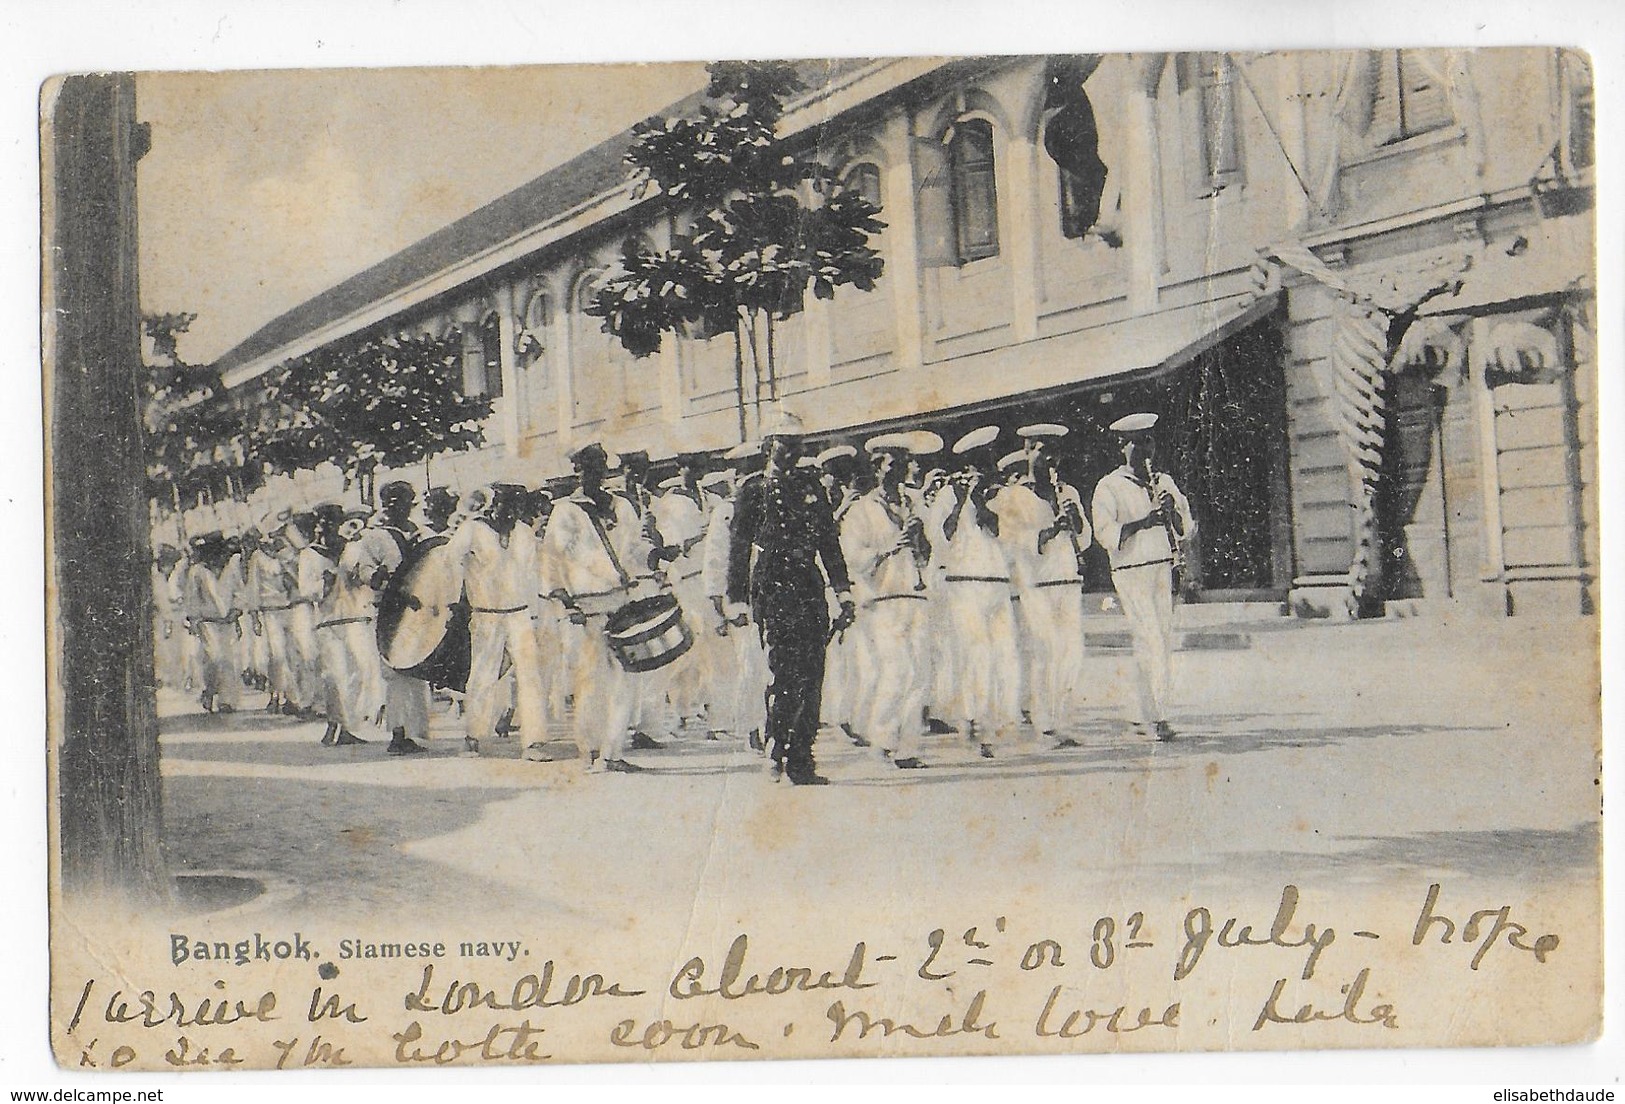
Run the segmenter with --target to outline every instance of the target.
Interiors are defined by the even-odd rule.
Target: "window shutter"
[[[913,150],[917,236],[920,264],[925,267],[952,267],[959,263],[954,241],[954,224],[952,208],[952,181],[947,148],[936,136],[915,138],[912,143]]]
[[[1404,137],[1401,127],[1401,88],[1399,78],[1399,51],[1384,50],[1371,52],[1372,85],[1371,115],[1367,133],[1372,145],[1387,144]]]
[[[1440,56],[1432,51],[1400,50],[1398,67],[1402,85],[1402,103],[1401,108],[1402,136],[1409,137],[1450,127],[1455,121]]]
[[[992,127],[986,120],[965,120],[957,129],[950,150],[953,181],[953,209],[958,260],[962,263],[997,255],[999,251],[997,199]]]

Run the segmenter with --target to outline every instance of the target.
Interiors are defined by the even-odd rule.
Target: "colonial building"
[[[918,423],[948,434],[985,422],[1061,421],[1071,426],[1068,476],[1085,488],[1114,462],[1102,426],[1130,408],[1162,411],[1163,458],[1192,496],[1201,534],[1193,568],[1201,599],[1270,602],[1311,617],[1438,605],[1501,614],[1590,612],[1597,555],[1591,80],[1584,56],[1557,50],[1501,49],[859,60],[806,64],[810,85],[782,124],[882,207],[884,276],[872,293],[846,289],[778,326],[779,394],[825,437],[855,437],[881,427]],[[633,359],[582,309],[630,239],[660,245],[671,231],[667,213],[627,183],[622,133],[278,318],[221,359],[228,384],[242,387],[285,360],[361,332],[395,329],[461,335],[465,389],[495,399],[485,449],[435,464],[437,481],[540,480],[564,471],[567,450],[593,438],[619,449],[723,449],[738,440],[733,337],[669,339],[653,358]]]

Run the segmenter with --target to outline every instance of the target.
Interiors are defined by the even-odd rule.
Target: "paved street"
[[[1114,690],[1125,684],[1127,655],[1107,649],[1090,659],[1092,702],[1074,729],[1081,748],[1060,751],[1030,740],[984,762],[959,735],[929,737],[924,772],[900,772],[827,729],[818,741],[821,767],[835,785],[807,790],[769,782],[761,758],[739,741],[707,741],[699,732],[637,758],[642,775],[585,775],[579,761],[532,763],[519,759],[520,737],[497,743],[487,758],[465,758],[455,716],[437,717],[431,754],[404,761],[384,756],[382,742],[345,750],[319,747],[320,726],[249,712],[223,718],[177,712],[164,719],[166,850],[175,871],[246,871],[266,882],[275,905],[337,918],[398,914],[456,919],[477,908],[605,926],[696,922],[696,899],[724,911],[767,894],[790,905],[831,899],[903,903],[916,914],[975,894],[1027,901],[1076,894],[1080,887],[1246,886],[1287,880],[1343,886],[1444,876],[1487,883],[1590,878],[1597,842],[1595,672],[1583,674],[1595,623],[1500,622],[1452,627],[1422,620],[1259,630],[1245,650],[1192,650],[1178,656],[1181,739],[1165,746],[1130,735]]]

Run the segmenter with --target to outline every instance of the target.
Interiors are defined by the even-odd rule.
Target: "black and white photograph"
[[[1014,53],[734,56],[541,64],[61,71],[39,89],[52,1052],[64,1071],[487,1069],[567,1064],[1011,1056],[1587,1045],[1604,1030],[1601,331],[1618,308],[1598,300],[1598,78],[1584,42],[1229,48],[1101,49],[1071,30]]]

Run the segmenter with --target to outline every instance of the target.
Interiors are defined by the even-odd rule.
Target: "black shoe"
[[[655,740],[642,731],[634,731],[629,742],[629,747],[634,750],[648,751],[665,749],[666,745]]]
[[[815,786],[830,785],[830,780],[826,777],[813,773],[789,775],[791,783],[797,786]]]
[[[1176,734],[1169,723],[1164,720],[1158,720],[1155,725],[1156,739],[1161,742],[1169,742],[1173,740]]]
[[[622,759],[609,759],[605,761],[604,766],[607,771],[621,773],[640,773],[645,769]]]
[[[765,745],[758,731],[752,729],[747,738],[750,749],[760,754],[765,752]]]
[[[899,758],[892,760],[894,766],[900,769],[908,770],[923,769],[928,765],[918,758],[912,757]]]
[[[426,753],[427,749],[414,741],[403,736],[398,736],[392,740],[386,749],[386,753],[392,755],[413,755]]]
[[[337,725],[329,723],[322,737],[320,742],[322,746],[333,746],[336,740],[338,729]]]
[[[980,756],[985,759],[995,759],[995,754],[991,745],[987,743],[980,743]]]
[[[1074,749],[1082,747],[1080,742],[1073,738],[1069,737],[1062,737],[1054,746],[1054,750]]]
[[[341,729],[335,741],[335,746],[352,746],[366,744],[370,742],[353,734],[347,730]]]
[[[865,737],[850,727],[850,725],[844,723],[840,726],[854,745],[860,748],[867,748],[871,746],[871,742]]]

